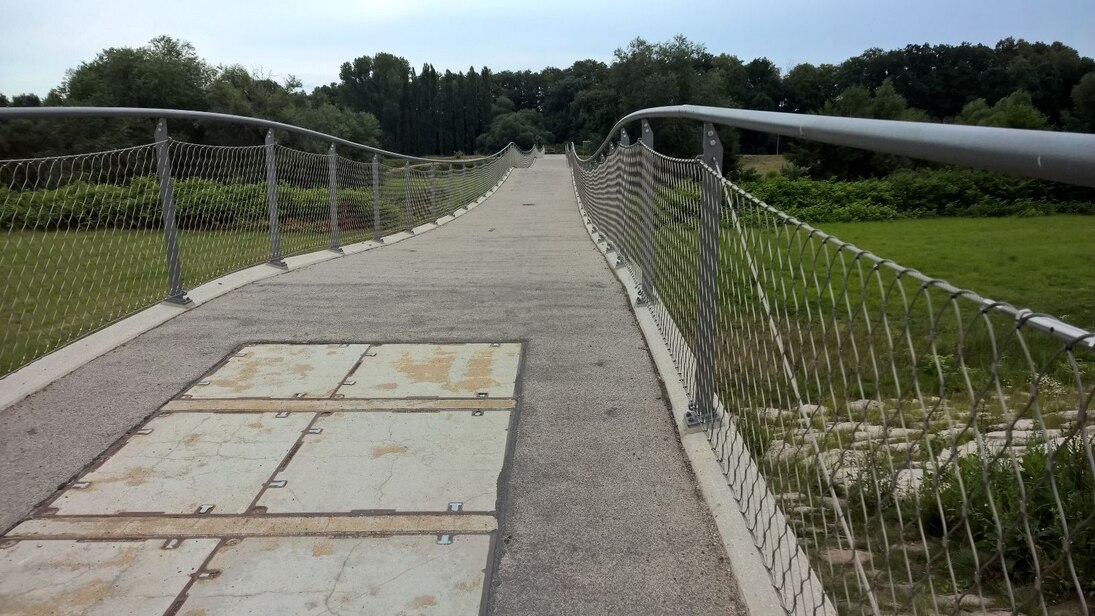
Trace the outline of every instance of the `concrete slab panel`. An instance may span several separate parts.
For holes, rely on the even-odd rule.
[[[317,420],[314,426],[323,430],[318,434],[306,434],[302,445],[284,470],[278,473],[274,480],[286,482],[284,487],[267,489],[258,503],[272,513],[328,512],[332,513],[362,510],[385,510],[401,512],[437,512],[450,510],[450,503],[461,503],[460,511],[482,512],[495,511],[498,479],[504,461],[510,412],[498,411],[476,415],[474,411],[445,411],[433,413],[412,412],[338,413]]]
[[[213,414],[183,413],[154,418],[146,427],[151,432],[135,435],[99,467],[83,476],[76,485],[86,482],[86,486],[69,488],[53,504],[61,515],[76,515],[148,512],[182,514],[195,513],[201,505],[214,505],[214,513],[244,513],[314,416],[306,414],[292,414],[277,418],[274,413],[252,414]]]
[[[355,371],[337,392],[346,398],[512,398],[514,394],[522,346],[517,343],[496,344],[484,343],[465,344],[394,344],[374,345]]]
[[[262,344],[247,346],[229,358],[227,362],[184,393],[183,397],[209,399],[236,398],[328,398],[333,394],[342,381],[368,349],[369,345],[359,344]]]
[[[450,544],[440,545],[435,535],[355,538],[276,538],[244,539],[233,545],[222,545],[206,569],[219,572],[215,577],[196,580],[179,612],[180,616],[198,615],[207,616],[250,614],[292,614],[296,616],[338,614],[479,614],[490,541],[489,536],[454,536]]]
[[[140,616],[165,613],[218,543],[215,539],[188,539],[178,543],[172,550],[162,549],[164,540],[112,542],[80,542],[68,540],[43,540],[21,541],[0,551],[0,614],[7,616],[79,615],[84,616]]]

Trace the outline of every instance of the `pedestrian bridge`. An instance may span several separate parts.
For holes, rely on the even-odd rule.
[[[810,124],[776,114],[674,108],[626,118],[610,140],[590,158],[508,148],[489,158],[445,161],[396,156],[314,134],[331,148],[322,154],[278,146],[272,125],[263,146],[221,149],[170,140],[167,109],[141,112],[159,120],[155,144],[82,158],[1,161],[5,295],[23,298],[4,333],[0,461],[0,614],[567,614],[1076,613],[1093,605],[1083,541],[1092,541],[1093,504],[1068,494],[1092,495],[1092,333],[966,291],[858,249],[759,202],[723,178],[717,123],[768,122],[763,128],[840,144],[1091,184],[1091,136],[1052,135],[1014,152],[1014,131],[938,126],[901,145],[906,123]],[[698,158],[674,160],[655,151],[653,119],[697,114]],[[110,208],[112,195],[142,199],[148,182],[157,207],[148,220]],[[1066,541],[1044,546],[1034,522],[1064,526]],[[65,223],[48,218],[60,203],[85,213]]]

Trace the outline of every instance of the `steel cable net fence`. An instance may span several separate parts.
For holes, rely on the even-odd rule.
[[[371,240],[434,221],[476,201],[504,178],[512,167],[528,167],[542,152],[509,147],[491,158],[439,162],[409,169],[406,160],[356,151],[344,157],[333,148],[324,155],[285,147],[268,136],[266,145],[238,147],[202,145],[171,140],[162,122],[156,143],[110,151],[35,159],[0,160],[0,272],[2,327],[0,353],[0,376],[6,375],[53,350],[161,300],[186,303],[185,290],[243,268],[267,262],[283,267],[285,257]]]
[[[692,400],[699,429],[705,429],[787,614],[921,614],[952,613],[1089,614],[1095,607],[1095,422],[1091,418],[1095,376],[1095,335],[959,289],[844,243],[751,197],[700,160],[669,158],[639,144],[621,146],[602,158],[584,161],[569,153],[576,193],[599,241],[606,242],[638,282],[640,305],[651,311]]]

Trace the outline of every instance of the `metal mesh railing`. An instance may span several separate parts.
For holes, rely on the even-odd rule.
[[[343,157],[333,147],[324,155],[282,147],[269,133],[266,145],[239,147],[210,146],[171,140],[161,119],[154,143],[113,151],[24,160],[0,160],[0,289],[0,377],[70,342],[162,299],[186,304],[185,290],[242,268],[267,262],[283,267],[283,257],[370,240],[436,220],[472,203],[499,183],[511,168],[530,166],[541,150],[523,151],[512,145],[491,157],[431,161],[370,152],[372,161]]]
[[[658,155],[647,143],[627,144],[588,161],[568,152],[577,197],[599,240],[607,242],[636,282],[642,308],[653,315],[694,405],[688,420],[707,433],[787,614],[1089,614],[1095,607],[1095,407],[1095,334],[984,298],[847,244],[756,200],[720,175],[721,151],[693,160]],[[716,145],[717,136],[706,126],[704,144]]]

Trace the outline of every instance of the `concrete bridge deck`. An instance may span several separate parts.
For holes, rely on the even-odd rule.
[[[193,309],[92,362],[0,414],[0,529],[14,525],[130,430],[243,345],[274,342],[405,343],[520,342],[523,346],[509,461],[499,483],[496,547],[490,556],[486,614],[722,614],[745,613],[716,528],[698,492],[642,336],[621,287],[585,233],[563,156],[548,156],[527,170],[515,170],[501,188],[477,209],[419,238],[258,281]]]

